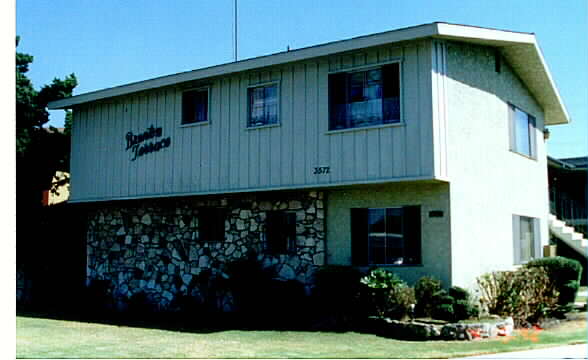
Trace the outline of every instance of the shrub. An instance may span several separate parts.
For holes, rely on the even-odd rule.
[[[423,277],[417,281],[415,287],[416,303],[415,311],[418,316],[424,316],[447,321],[457,321],[467,319],[478,315],[478,308],[472,304],[469,292],[465,289],[455,286],[451,288],[447,291],[442,289],[440,280],[430,277]]]
[[[580,283],[582,268],[581,264],[575,260],[563,257],[548,257],[544,258],[536,259],[527,263],[525,266],[530,268],[543,267],[547,272],[549,276],[555,283],[556,288],[560,293],[558,301],[558,304],[562,306],[574,302]]]
[[[478,308],[473,303],[470,294],[467,290],[457,286],[454,286],[449,289],[449,296],[454,299],[453,307],[454,313],[454,321],[463,320],[478,316],[479,312]]]
[[[361,278],[360,282],[369,288],[368,295],[370,299],[376,315],[380,317],[388,317],[394,319],[401,319],[407,317],[411,310],[412,305],[416,302],[414,289],[410,287],[395,274],[383,269],[377,269],[372,271],[366,276]]]
[[[366,309],[360,303],[359,293],[361,284],[360,281],[362,275],[360,271],[350,266],[328,265],[318,268],[314,275],[315,283],[313,291],[313,296],[318,306],[317,312],[322,316],[328,316],[337,324],[345,324],[365,314],[361,313]]]
[[[420,278],[415,285],[415,295],[416,299],[415,314],[418,316],[433,317],[433,309],[438,302],[440,294],[441,296],[443,291],[441,285],[441,281],[432,277],[425,277]]]
[[[477,279],[481,294],[481,302],[487,309],[488,313],[504,316],[512,316],[517,325],[535,322],[556,308],[559,294],[547,271],[541,267],[523,267],[515,271],[502,271],[486,274]]]

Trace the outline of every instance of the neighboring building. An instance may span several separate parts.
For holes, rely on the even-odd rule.
[[[581,157],[561,159],[555,159],[548,156],[548,166],[550,197],[550,207],[551,213],[583,233],[585,237],[587,233],[587,216],[586,207],[588,203],[587,192],[587,171],[588,157]]]
[[[43,191],[43,195],[42,202],[44,206],[53,205],[57,204],[62,203],[68,200],[69,196],[69,183],[67,179],[69,178],[69,174],[67,172],[58,171],[57,170],[52,180],[51,189],[45,190]]]
[[[533,34],[442,23],[432,23],[171,75],[71,97],[49,104],[52,109],[72,108],[74,113],[71,166],[71,202],[88,204],[88,279],[110,280],[114,294],[123,299],[141,290],[164,307],[180,293],[197,293],[193,279],[205,269],[220,270],[222,265],[254,251],[265,266],[275,266],[280,277],[311,284],[315,268],[327,264],[352,265],[361,267],[388,266],[411,283],[423,275],[437,276],[447,285],[472,286],[480,273],[512,267],[542,255],[542,245],[548,244],[547,154],[542,134],[546,125],[568,124],[569,119]]]

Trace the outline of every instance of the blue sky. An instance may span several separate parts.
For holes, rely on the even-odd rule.
[[[558,158],[588,155],[588,0],[445,0],[441,1],[425,0],[324,0],[270,1],[238,0],[239,59],[261,56],[285,50],[288,45],[293,49],[409,26],[439,21],[535,33],[556,84],[572,119],[571,125],[550,127],[552,137],[548,142],[548,154]],[[37,88],[56,78],[74,72],[80,82],[74,93],[79,94],[136,81],[228,62],[233,60],[233,0],[196,1],[112,0],[91,1],[83,0],[17,0],[16,5],[16,33],[22,37],[18,51],[29,53],[36,58],[28,74]],[[61,111],[52,114],[52,125],[59,126],[63,118]]]

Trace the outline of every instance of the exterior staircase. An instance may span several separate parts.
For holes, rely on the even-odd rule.
[[[555,215],[551,214],[548,217],[549,229],[551,234],[559,239],[565,243],[577,252],[586,258],[588,258],[588,240],[580,233],[575,231],[573,227],[566,225],[565,221],[559,220]]]

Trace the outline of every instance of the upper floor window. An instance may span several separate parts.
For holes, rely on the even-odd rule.
[[[329,107],[330,115],[329,130],[334,130],[369,126],[400,122],[401,107],[400,90],[400,63],[394,63],[377,68],[346,73],[337,73],[329,75]]]
[[[251,87],[248,90],[248,112],[249,110],[247,127],[253,127],[269,125],[278,123],[279,105],[278,83],[272,83],[259,86]]]
[[[351,209],[352,235],[352,260],[355,265],[408,265],[421,264],[421,227],[420,206],[405,206],[407,207]]]
[[[208,122],[209,92],[206,88],[204,89],[198,89],[186,91],[182,95],[182,125]]]
[[[532,158],[536,158],[536,134],[535,136],[536,121],[534,117],[511,104],[509,104],[509,115],[510,149],[511,150],[518,153]]]
[[[525,216],[513,215],[513,231],[514,253],[514,264],[523,264],[535,258],[540,257],[541,247],[539,235],[539,219]]]

